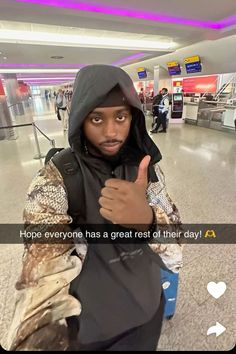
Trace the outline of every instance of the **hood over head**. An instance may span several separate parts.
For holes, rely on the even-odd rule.
[[[136,145],[136,149],[144,156],[148,154],[151,156],[151,164],[158,162],[161,158],[161,153],[147,133],[145,122],[145,118],[139,98],[132,81],[128,74],[120,68],[108,65],[90,65],[83,68],[78,72],[74,85],[73,94],[69,119],[69,142],[72,149],[78,153],[83,152],[83,137],[82,126],[85,119],[89,113],[99,106],[103,106],[108,101],[107,106],[112,106],[114,101],[114,106],[120,105],[120,94],[119,96],[117,104],[115,104],[114,95],[108,95],[110,91],[115,92],[117,85],[125,97],[123,99],[124,105],[128,104],[131,106],[132,118],[132,122],[130,130],[130,138]]]

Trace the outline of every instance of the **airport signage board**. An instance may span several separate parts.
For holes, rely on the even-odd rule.
[[[146,78],[147,78],[147,72],[145,68],[141,67],[136,69],[138,70],[137,71],[139,79]]]
[[[201,63],[200,58],[199,56],[194,56],[186,58],[185,57],[184,61],[187,74],[188,73],[193,73],[200,72],[202,71],[202,67]]]
[[[179,63],[175,61],[171,62],[168,62],[167,64],[169,75],[177,75],[181,74],[181,69]]]
[[[189,57],[184,59],[184,63],[187,64],[191,63],[198,62],[200,61],[200,57],[198,56],[191,56],[193,57]]]

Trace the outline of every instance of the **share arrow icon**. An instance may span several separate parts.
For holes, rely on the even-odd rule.
[[[214,334],[215,332],[216,336],[217,337],[223,333],[226,329],[224,326],[217,322],[216,321],[216,325],[214,326],[212,326],[208,329],[207,334],[207,335]]]

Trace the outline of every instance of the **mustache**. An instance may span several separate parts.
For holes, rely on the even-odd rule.
[[[111,140],[107,140],[100,143],[99,145],[107,144],[114,143],[121,143],[124,141],[120,140],[112,139]]]

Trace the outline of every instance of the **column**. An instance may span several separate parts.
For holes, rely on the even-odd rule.
[[[154,96],[158,94],[160,89],[159,86],[159,82],[160,70],[160,66],[158,65],[156,66],[154,66]]]
[[[12,106],[12,111],[14,115],[24,115],[24,107],[23,107],[21,94],[19,88],[17,79],[16,74],[3,74],[6,91],[6,94],[8,99],[8,103]]]
[[[11,115],[8,107],[4,88],[3,87],[1,79],[0,80],[0,127],[8,126],[12,126],[13,122],[12,121]],[[9,128],[11,129],[0,129],[0,140],[12,139],[16,139],[17,137],[13,128]]]

